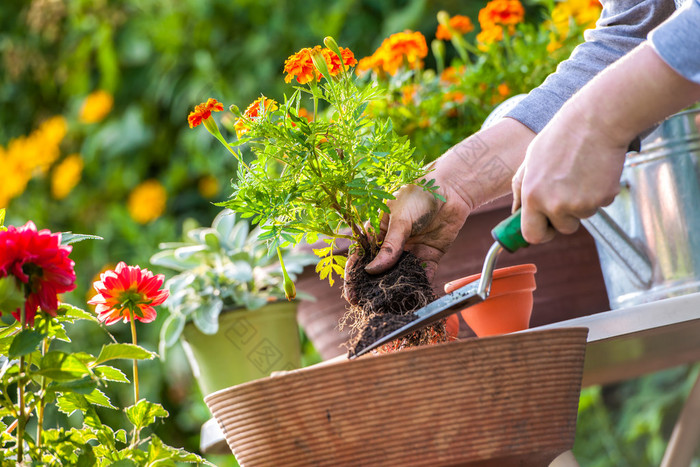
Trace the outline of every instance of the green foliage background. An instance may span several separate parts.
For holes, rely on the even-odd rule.
[[[323,36],[333,35],[340,45],[351,48],[358,58],[369,55],[390,34],[407,28],[423,32],[429,42],[434,35],[437,11],[468,15],[476,22],[476,14],[486,1],[352,0],[3,0],[0,4],[0,145],[6,146],[10,139],[30,133],[41,121],[53,115],[63,115],[69,120],[69,135],[63,143],[62,154],[80,152],[86,163],[81,182],[64,201],[52,200],[47,177],[32,179],[24,194],[9,203],[6,224],[21,225],[31,218],[39,228],[95,234],[104,237],[104,241],[77,244],[71,257],[77,262],[78,290],[67,300],[82,305],[92,277],[105,265],[122,260],[145,267],[160,242],[179,239],[183,219],[191,217],[208,226],[218,210],[211,202],[225,199],[235,166],[232,157],[204,131],[190,131],[185,120],[192,107],[208,97],[246,105],[261,94],[281,97],[283,60],[300,48],[321,43]],[[696,372],[693,368],[679,368],[606,389],[594,388],[583,392],[575,452],[583,466],[628,465],[658,465],[675,416]],[[169,444],[197,451],[199,427],[209,416],[181,354],[174,352],[166,362],[148,361],[141,368],[143,390],[151,400],[161,401],[172,415],[156,432]],[[137,184],[150,177],[159,180],[168,192],[167,213],[145,226],[134,222],[126,211],[126,197]],[[115,96],[114,108],[103,122],[86,126],[78,123],[76,117],[83,98],[95,89],[105,89]],[[208,174],[218,178],[220,189],[215,199],[206,199],[197,191],[197,183]],[[104,343],[104,331],[94,325],[87,325],[80,338],[88,349]],[[156,351],[160,317],[155,324],[141,327],[142,345]],[[307,341],[306,362],[311,363],[318,358]],[[128,342],[126,326],[109,329]],[[214,458],[217,465],[233,464],[231,458]],[[124,403],[132,396],[127,392],[113,396]]]

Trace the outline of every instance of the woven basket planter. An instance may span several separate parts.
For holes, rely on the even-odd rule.
[[[224,389],[205,397],[206,402],[224,431],[228,443],[242,466],[371,465],[407,465],[542,466],[573,446],[587,332],[587,328],[566,328],[504,335],[456,342],[310,367]]]

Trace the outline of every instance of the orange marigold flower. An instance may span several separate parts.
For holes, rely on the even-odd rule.
[[[358,63],[350,49],[339,47],[341,53],[341,57],[329,49],[316,46],[313,48],[304,48],[291,56],[285,61],[284,72],[288,74],[285,78],[285,82],[289,83],[294,77],[299,84],[305,84],[323,76],[316,70],[312,60],[312,52],[321,52],[328,66],[329,72],[331,76],[335,76],[342,71],[341,59],[343,64],[347,67],[355,66]]]
[[[242,117],[235,122],[234,126],[238,139],[240,137],[249,131],[248,120],[255,119],[260,117],[268,112],[276,110],[278,107],[277,102],[264,96],[261,96],[248,106]]]
[[[285,61],[284,70],[287,75],[284,79],[286,83],[290,83],[292,79],[296,77],[298,84],[305,84],[315,79],[317,75],[313,63],[311,56],[312,48],[304,48],[292,55]]]
[[[503,30],[502,26],[495,25],[488,28],[482,30],[477,36],[477,46],[479,50],[484,51],[488,50],[489,45],[495,42],[501,41],[503,38]]]
[[[440,80],[446,83],[455,84],[459,83],[460,79],[460,76],[464,74],[466,68],[463,64],[462,66],[456,67],[450,66],[444,69],[440,76]]]
[[[403,104],[406,105],[412,104],[419,88],[418,84],[408,84],[401,87],[402,100],[401,98]]]
[[[125,323],[135,319],[146,323],[154,321],[156,317],[154,306],[160,305],[165,301],[169,294],[168,290],[159,290],[164,283],[164,274],[155,275],[147,269],[142,269],[138,266],[127,266],[124,262],[120,262],[113,271],[109,270],[100,275],[100,280],[95,282],[93,286],[97,293],[88,303],[97,306],[95,310],[98,315],[98,319],[108,326],[122,319]]]
[[[347,68],[355,65],[358,63],[354,56],[353,52],[347,48],[339,47],[341,54],[341,58],[334,52],[327,48],[322,50],[322,53],[328,66],[330,75],[335,76],[344,70],[341,64],[341,59],[342,57],[342,62]]]
[[[422,59],[427,56],[428,50],[425,38],[420,32],[414,32],[407,30],[392,35],[385,39],[381,45],[373,55],[372,68],[378,68],[391,75],[395,75],[400,67],[404,65],[411,69],[421,68],[423,65]]]
[[[524,8],[519,0],[492,0],[479,12],[478,19],[480,25],[483,32],[491,29],[495,26],[507,26],[510,34],[514,33],[514,28],[516,24],[521,23],[524,19]]]
[[[189,127],[194,128],[209,118],[210,118],[212,112],[223,111],[223,104],[212,98],[210,98],[204,103],[198,104],[192,113],[191,111],[188,117]]]
[[[461,34],[465,34],[473,31],[474,25],[469,17],[462,15],[455,15],[449,19],[449,25],[451,29]],[[450,30],[441,24],[439,23],[436,34],[436,39],[445,40],[450,40],[452,36]]]
[[[503,97],[507,97],[510,93],[511,92],[509,87],[506,83],[502,83],[498,85],[497,90],[498,94]]]

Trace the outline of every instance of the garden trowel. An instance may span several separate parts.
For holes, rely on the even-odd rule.
[[[521,248],[529,245],[523,238],[521,230],[521,212],[519,208],[515,213],[497,225],[491,232],[495,241],[488,251],[483,266],[480,280],[468,284],[432,302],[414,313],[415,319],[411,322],[379,339],[358,351],[351,358],[359,356],[396,339],[400,338],[450,315],[460,310],[485,300],[489,295],[495,264],[502,249],[512,253]]]

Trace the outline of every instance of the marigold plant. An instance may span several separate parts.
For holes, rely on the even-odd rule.
[[[279,104],[263,96],[248,107],[236,125],[238,140],[234,146],[224,141],[218,129],[207,129],[241,160],[233,193],[229,199],[221,204],[263,226],[262,238],[270,239],[272,248],[280,244],[313,243],[324,237],[329,247],[315,251],[321,257],[318,267],[321,277],[332,282],[334,276],[343,274],[345,259],[334,254],[336,241],[343,238],[354,240],[366,252],[376,251],[374,232],[378,232],[381,213],[389,211],[385,203],[399,187],[426,174],[407,139],[396,134],[389,119],[374,119],[365,111],[371,102],[385,98],[381,87],[361,85],[351,67],[357,62],[350,50],[338,47],[332,39],[326,38],[326,49],[319,46],[303,49],[290,57],[285,64],[286,81],[296,80],[300,85]],[[427,52],[424,39],[411,32],[387,42],[387,50],[393,51],[392,60],[414,67]],[[249,165],[242,162],[242,148],[250,149],[256,157]],[[314,118],[309,120],[302,111],[309,100],[314,107]],[[424,189],[434,191],[438,188],[423,180]],[[325,118],[317,118],[321,108]]]

